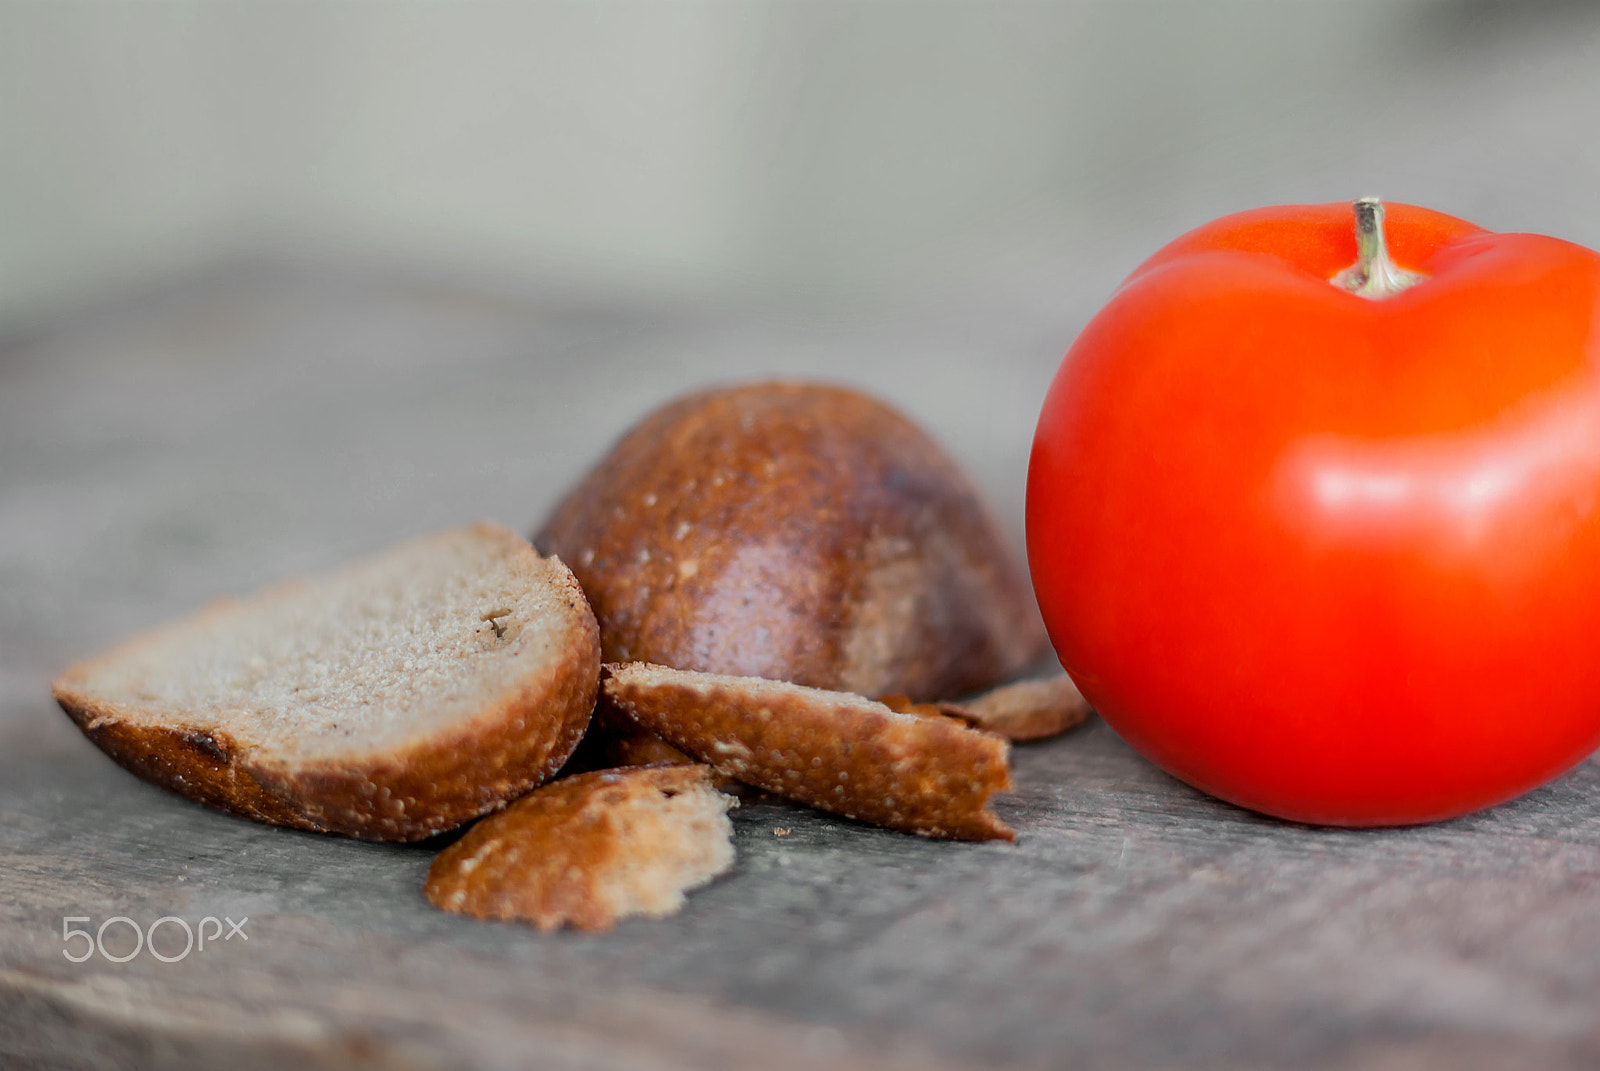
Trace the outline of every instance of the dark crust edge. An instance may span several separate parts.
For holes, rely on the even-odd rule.
[[[290,802],[269,792],[233,763],[232,741],[225,736],[146,725],[136,725],[98,714],[93,703],[57,684],[53,697],[83,733],[97,746],[120,765],[145,780],[195,801],[263,822],[316,831],[330,831],[296,810]]]
[[[223,731],[204,732],[123,721],[115,704],[102,705],[75,689],[73,682],[92,662],[66,670],[53,686],[52,696],[86,736],[120,765],[144,779],[194,801],[262,822],[377,841],[413,841],[446,831],[503,806],[549,778],[567,761],[585,732],[599,689],[599,629],[575,576],[554,556],[540,560],[561,570],[549,578],[577,613],[564,651],[545,662],[542,671],[458,728],[417,741],[410,748],[366,764],[313,764],[285,768],[260,762]]]

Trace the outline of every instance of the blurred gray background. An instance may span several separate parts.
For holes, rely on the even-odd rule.
[[[0,325],[26,323],[158,280],[244,258],[395,265],[506,288],[671,302],[736,300],[864,307],[1060,301],[1062,289],[1085,284],[1099,297],[1154,245],[1215,214],[1261,203],[1338,200],[1372,192],[1457,213],[1496,229],[1533,229],[1600,246],[1600,12],[1593,4],[1470,0],[987,2],[983,0],[890,0],[405,2],[0,0]]]
[[[471,0],[0,0],[0,690],[30,699],[0,730],[33,725],[48,679],[67,662],[223,591],[239,591],[406,535],[486,515],[530,532],[561,494],[641,414],[695,383],[785,374],[842,380],[878,394],[928,427],[977,478],[1020,548],[1026,460],[1039,404],[1065,349],[1127,271],[1176,234],[1223,213],[1267,203],[1344,200],[1372,192],[1453,212],[1495,229],[1544,231],[1600,248],[1600,5],[1469,0],[986,2],[978,0],[528,0],[516,4]],[[58,610],[87,600],[98,610],[87,618]]]

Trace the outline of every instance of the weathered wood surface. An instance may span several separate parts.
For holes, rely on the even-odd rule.
[[[283,1066],[650,1068],[971,1067],[1433,1069],[1593,1067],[1600,1063],[1600,763],[1489,813],[1422,829],[1342,833],[1270,822],[1205,798],[1147,766],[1102,725],[1016,752],[1017,791],[997,807],[1020,833],[1015,845],[927,843],[753,796],[735,814],[739,864],[669,921],[629,921],[608,936],[552,935],[440,914],[420,897],[429,848],[373,845],[258,826],[189,804],[133,779],[83,741],[47,699],[48,679],[67,662],[215,595],[328,564],[396,537],[486,515],[526,529],[627,422],[687,383],[773,371],[856,381],[890,398],[937,431],[975,471],[1016,526],[1031,419],[1062,345],[1087,309],[1012,333],[861,322],[808,327],[747,316],[669,316],[529,305],[350,275],[242,269],[3,343],[0,373],[0,1066]],[[142,953],[123,965],[63,958],[62,917],[117,915],[148,925],[160,916],[249,918],[247,934],[168,965]]]

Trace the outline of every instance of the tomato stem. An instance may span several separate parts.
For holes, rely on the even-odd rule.
[[[1331,282],[1356,295],[1375,300],[1392,296],[1422,280],[1423,276],[1398,268],[1388,254],[1384,224],[1384,207],[1378,197],[1363,197],[1353,202],[1356,229],[1357,249],[1357,262],[1338,274]]]

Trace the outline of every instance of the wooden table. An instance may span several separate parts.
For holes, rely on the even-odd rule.
[[[84,742],[48,700],[48,680],[68,662],[216,595],[333,563],[401,536],[486,515],[526,529],[633,418],[691,382],[776,372],[851,380],[894,400],[945,439],[1017,526],[1031,421],[1061,349],[1098,297],[1067,302],[1055,323],[854,317],[827,321],[741,310],[654,311],[523,300],[357,272],[242,265],[0,341],[0,1066],[298,1066],[636,1068],[1571,1068],[1600,1066],[1600,766],[1593,762],[1518,802],[1432,828],[1358,832],[1315,830],[1263,819],[1203,797],[1146,765],[1101,724],[1016,752],[1017,791],[997,807],[1020,832],[1016,844],[932,844],[753,796],[734,814],[738,865],[669,921],[629,921],[607,936],[550,935],[438,913],[420,895],[429,847],[376,845],[274,829],[209,811],[137,781]],[[183,957],[179,924],[163,923],[160,942],[125,962],[68,962],[62,923],[96,929],[109,917],[247,920],[241,933]],[[114,956],[133,947],[127,923],[111,923],[104,942]]]

